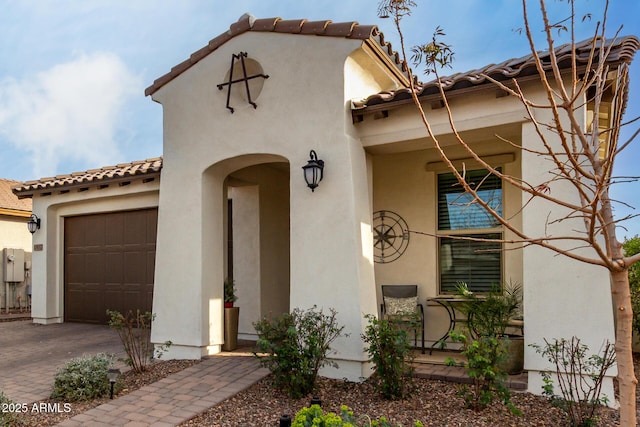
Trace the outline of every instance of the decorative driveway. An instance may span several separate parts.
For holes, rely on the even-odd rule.
[[[28,321],[0,322],[0,389],[9,398],[15,402],[28,403],[48,398],[50,396],[56,371],[71,359],[85,355],[94,355],[101,352],[115,354],[117,359],[125,357],[122,345],[116,331],[107,326],[72,323],[45,325],[34,324]],[[125,371],[126,365],[116,360],[115,366]]]

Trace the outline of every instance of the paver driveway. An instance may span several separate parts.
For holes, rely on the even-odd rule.
[[[147,426],[162,427],[175,426],[248,387],[267,375],[268,371],[260,366],[256,359],[248,354],[228,354],[208,357],[200,363],[140,389],[64,421],[59,425],[68,427],[103,426],[117,426],[138,427]],[[47,398],[51,393],[54,374],[66,361],[84,354],[111,353],[120,358],[125,357],[117,332],[104,326],[68,323],[43,326],[33,324],[29,321],[14,322],[0,322],[0,389],[13,401],[19,403],[29,403]],[[124,370],[124,364],[119,362],[115,365]]]
[[[51,393],[54,375],[58,368],[62,367],[68,360],[87,354],[93,355],[102,352],[115,354],[117,359],[125,357],[122,345],[116,331],[107,326],[72,323],[45,325],[34,324],[29,321],[16,321],[12,322],[0,322],[0,388],[13,402],[28,403],[48,398]],[[116,361],[116,368],[127,369],[123,363]]]

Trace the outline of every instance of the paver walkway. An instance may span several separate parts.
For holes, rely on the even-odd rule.
[[[157,427],[174,426],[191,418],[243,390],[267,375],[269,370],[260,367],[258,361],[250,355],[220,355],[207,358],[200,363],[147,386],[60,423],[59,426],[74,427],[78,426],[89,427],[96,426]]]

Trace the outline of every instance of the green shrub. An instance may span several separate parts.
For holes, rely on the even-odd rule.
[[[109,395],[110,389],[110,384],[107,377],[108,369],[113,365],[113,356],[103,353],[92,356],[85,356],[73,359],[65,364],[65,366],[57,371],[54,378],[54,385],[51,397],[57,399],[68,401],[86,401]]]
[[[156,316],[150,312],[142,312],[138,309],[135,314],[130,309],[125,316],[118,311],[106,310],[109,317],[109,326],[117,331],[128,357],[124,361],[131,367],[134,372],[139,373],[146,371],[148,366],[154,355],[154,346],[150,339],[151,325]],[[156,349],[155,354],[156,358],[160,358],[167,348],[171,346],[171,341],[166,341],[164,345]]]
[[[545,345],[541,346],[534,344],[529,345],[556,367],[554,372],[542,371],[543,385],[543,394],[547,396],[554,405],[564,410],[568,417],[571,426],[586,427],[597,425],[596,411],[600,406],[608,403],[608,397],[601,394],[601,388],[606,373],[615,363],[615,352],[614,347],[609,341],[605,344],[599,353],[587,356],[588,348],[575,336],[571,340],[561,339],[555,339],[550,342],[545,339]],[[556,395],[554,391],[554,382],[559,386],[562,396]],[[553,375],[557,381],[552,380]]]
[[[504,342],[505,338],[499,338],[493,335],[480,336],[471,340],[468,335],[453,331],[449,335],[453,340],[463,344],[463,349],[461,353],[467,360],[465,366],[467,375],[472,379],[472,387],[462,386],[460,395],[464,398],[467,407],[476,411],[484,410],[498,398],[513,414],[521,414],[520,410],[513,405],[510,400],[510,392],[506,384],[507,375],[500,367],[506,356]],[[448,359],[446,364],[455,365],[454,360]]]
[[[492,285],[490,292],[486,293],[477,294],[469,290],[466,283],[458,283],[456,290],[456,295],[464,301],[456,305],[456,309],[466,316],[468,320],[468,326],[472,334],[478,336],[489,336],[500,337],[504,336],[510,320],[514,319],[519,314],[522,303],[522,286],[517,283],[507,283],[502,286]]]
[[[292,311],[274,319],[265,318],[253,324],[258,334],[257,349],[254,355],[259,358],[261,365],[268,368],[274,375],[275,385],[293,397],[302,397],[314,391],[319,369],[324,366],[338,366],[333,362],[328,361],[327,357],[331,349],[332,342],[341,335],[345,326],[337,326],[336,311],[331,309],[330,314],[326,315],[315,307],[305,311],[296,308]]]
[[[341,406],[341,410],[339,415],[335,413],[331,412],[325,414],[319,405],[312,405],[299,410],[293,420],[292,427],[403,427],[399,424],[393,425],[384,416],[377,420],[373,420],[366,415],[356,418],[353,412],[345,405]],[[416,421],[413,425],[415,427],[424,427],[420,421]]]
[[[0,426],[11,426],[18,425],[18,413],[21,411],[16,411],[12,410],[14,407],[15,403],[8,398],[1,390],[0,393],[0,406],[3,410],[0,410]],[[18,405],[20,409],[22,409],[20,405]]]
[[[472,381],[472,386],[463,386],[460,393],[464,399],[467,407],[476,411],[483,410],[498,399],[514,414],[521,414],[520,410],[511,403],[511,395],[507,385],[507,373],[503,370],[504,363],[508,357],[506,348],[508,339],[505,332],[509,322],[518,314],[522,301],[522,285],[510,283],[501,287],[494,285],[490,292],[478,295],[469,291],[465,283],[460,283],[457,287],[457,294],[464,302],[455,306],[468,320],[468,326],[463,334],[454,330],[448,334],[453,341],[463,344],[462,354],[466,359],[465,367],[467,374]],[[452,365],[456,364],[452,359],[448,359],[447,364]]]
[[[379,319],[373,315],[365,315],[368,324],[362,337],[367,346],[366,350],[369,356],[369,360],[375,364],[375,374],[373,378],[383,397],[387,399],[402,399],[410,389],[412,376],[414,369],[411,363],[413,359],[413,354],[411,350],[410,331],[415,327],[411,320],[395,321],[391,319]],[[415,323],[420,321],[416,318]]]

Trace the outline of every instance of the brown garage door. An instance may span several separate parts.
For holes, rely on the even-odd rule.
[[[64,294],[65,322],[107,323],[106,309],[112,309],[124,313],[130,310],[152,311],[157,219],[157,209],[145,209],[65,218],[64,228],[65,260],[65,290]]]

